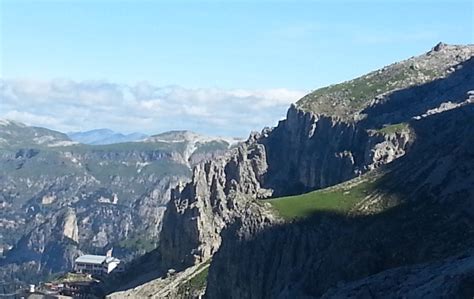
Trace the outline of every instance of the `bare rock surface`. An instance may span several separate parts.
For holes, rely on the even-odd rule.
[[[459,256],[438,262],[402,267],[385,271],[380,273],[330,290],[321,297],[325,299],[332,298],[398,298],[402,297],[407,298],[470,298],[474,292],[474,256],[472,253]]]

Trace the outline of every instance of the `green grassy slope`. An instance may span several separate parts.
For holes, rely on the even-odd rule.
[[[286,220],[290,220],[298,218],[305,218],[317,212],[327,212],[346,213],[350,211],[353,206],[362,200],[374,189],[375,183],[365,180],[349,185],[345,184],[336,186],[299,195],[278,198],[267,200],[279,215]]]
[[[315,113],[339,117],[347,120],[354,119],[354,115],[368,106],[373,100],[379,96],[383,97],[393,91],[419,85],[436,79],[445,77],[449,72],[449,68],[454,66],[460,61],[456,58],[463,56],[463,59],[468,59],[470,55],[465,55],[467,46],[445,45],[442,51],[430,51],[422,55],[410,58],[406,60],[392,64],[380,69],[359,77],[352,80],[320,88],[312,92],[305,96],[297,102],[297,106],[307,111],[311,111]]]
[[[400,123],[396,124],[388,125],[378,130],[379,133],[388,134],[392,134],[399,133],[405,131],[409,131],[410,127],[409,128],[409,124],[404,122],[405,123]]]

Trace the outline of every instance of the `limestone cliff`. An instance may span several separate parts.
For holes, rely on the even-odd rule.
[[[462,215],[473,206],[461,199],[472,199],[472,165],[455,162],[471,157],[473,106],[468,92],[474,88],[474,64],[472,46],[449,46],[441,44],[426,54],[388,67],[344,84],[312,93],[290,108],[286,117],[277,127],[254,134],[242,145],[220,158],[195,166],[191,182],[174,190],[164,216],[159,248],[157,254],[160,272],[172,268],[180,270],[213,257],[209,272],[206,294],[207,298],[292,298],[319,297],[331,288],[343,286],[347,281],[360,279],[390,268],[447,258],[472,246],[472,219]],[[371,187],[363,192],[348,213],[321,212],[301,221],[283,222],[262,199],[297,194],[332,186],[345,182],[356,187],[368,181]],[[341,194],[358,194],[352,187],[338,188],[334,189]],[[426,237],[430,240],[425,243],[416,242]],[[446,233],[445,228],[456,233]],[[436,194],[442,194],[437,201]]]
[[[45,274],[52,273],[63,270],[65,268],[73,268],[74,259],[82,253],[78,247],[78,228],[76,215],[73,209],[67,208],[59,211],[46,220],[38,217],[31,221],[38,223],[33,230],[21,238],[18,243],[9,253],[6,258],[5,263],[10,264],[14,263],[19,264],[28,261],[34,265],[35,271]]]
[[[349,214],[320,211],[305,219],[276,225],[268,228],[245,222],[231,226],[222,232],[222,245],[213,258],[209,273],[206,298],[333,298],[359,297],[386,298],[410,297],[445,298],[472,298],[474,290],[470,284],[474,279],[471,248],[474,244],[474,195],[473,191],[474,171],[472,144],[474,144],[474,108],[472,93],[466,91],[474,86],[473,75],[466,75],[463,80],[456,80],[456,87],[464,91],[464,97],[453,97],[459,104],[452,109],[428,109],[436,113],[426,113],[407,122],[412,137],[409,147],[404,155],[384,166],[363,176],[371,181],[369,188],[365,180],[352,182],[353,188],[333,187],[332,191],[340,189],[341,194],[356,193],[356,189],[364,184],[366,188]],[[443,93],[442,86],[450,86],[451,82],[439,82],[437,93]],[[381,133],[394,136],[393,127],[386,127]],[[474,73],[472,64],[468,64],[470,74]],[[450,89],[455,95],[458,90]]]
[[[192,182],[174,190],[163,219],[163,228],[160,238],[160,251],[163,264],[171,268],[181,268],[209,258],[218,248],[220,244],[219,232],[229,223],[233,222],[236,218],[251,214],[269,220],[272,215],[259,208],[258,204],[250,199],[269,195],[269,191],[261,187],[259,181],[266,168],[266,160],[262,145],[255,142],[257,137],[253,136],[249,140],[227,155],[215,160],[206,162],[195,167],[193,174]]]
[[[334,288],[328,291],[322,298],[326,299],[331,298],[399,298],[399,294],[403,294],[407,298],[471,298],[474,291],[474,254],[468,252],[451,258],[437,262],[420,264],[391,269],[363,279],[349,283],[339,288]]]
[[[332,118],[303,111],[292,105],[288,112],[287,118],[272,130],[266,129],[259,133],[255,133],[244,143],[223,157],[197,165],[194,169],[192,181],[186,185],[173,191],[171,201],[164,215],[162,232],[160,236],[160,251],[164,265],[174,268],[190,265],[208,258],[219,248],[221,242],[220,231],[255,206],[255,215],[267,214],[263,204],[258,205],[251,200],[300,193],[333,185],[355,177],[369,170],[391,161],[404,154],[405,150],[410,143],[410,131],[391,134],[369,132],[362,127]]]
[[[79,236],[78,238],[79,231],[77,223],[77,219],[74,210],[70,209],[69,208],[64,216],[62,225],[63,229],[63,235],[68,238],[74,241],[74,242],[78,242],[79,240]]]
[[[346,297],[350,294],[365,294],[372,288],[376,297],[384,295],[395,297],[399,294],[421,294],[437,296],[435,290],[442,287],[442,280],[449,272],[453,276],[450,289],[443,292],[457,298],[467,289],[467,281],[474,279],[472,267],[457,271],[453,265],[458,262],[453,256],[461,254],[471,262],[473,252],[464,254],[474,245],[474,188],[474,165],[472,144],[474,144],[474,104],[468,103],[458,108],[432,115],[409,123],[416,137],[407,154],[377,171],[363,176],[372,178],[374,187],[362,196],[350,215],[338,214],[321,211],[304,220],[277,224],[268,229],[256,223],[242,222],[231,226],[222,233],[222,245],[213,258],[209,274],[206,296],[212,298],[317,298],[332,288],[326,298],[337,298]],[[367,278],[360,282],[348,283],[394,267],[411,266],[405,270],[401,269]],[[418,277],[410,277],[411,284],[397,285],[407,275],[407,271],[418,273]],[[353,182],[353,186],[343,193],[354,192],[354,188],[362,184],[365,180]],[[429,269],[442,269],[446,272],[430,272]],[[449,259],[453,264],[446,262],[438,263],[442,259]]]

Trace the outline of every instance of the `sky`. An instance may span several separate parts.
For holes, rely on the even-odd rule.
[[[250,131],[276,125],[278,120],[284,117],[288,106],[312,90],[353,78],[391,63],[424,53],[440,41],[456,44],[474,43],[474,1],[408,1],[139,1],[85,0],[51,1],[0,0],[0,117],[67,132],[100,128],[108,128],[126,133],[137,131],[151,134],[174,129],[187,129],[207,134],[245,137]]]

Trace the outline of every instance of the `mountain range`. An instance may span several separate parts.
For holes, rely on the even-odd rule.
[[[104,253],[110,248],[126,262],[125,271],[104,278],[94,291],[112,299],[131,298],[473,298],[474,294],[474,63],[474,45],[451,45],[439,43],[427,52],[387,66],[352,80],[317,89],[289,107],[286,118],[275,127],[252,133],[246,141],[208,137],[187,131],[173,131],[147,137],[140,141],[103,145],[80,144],[61,133],[8,121],[0,122],[0,247],[4,250],[0,262],[0,280],[29,282],[41,280],[50,275],[71,270],[74,258],[83,253]]]
[[[231,146],[227,141],[184,131],[163,133],[164,138],[104,145],[90,145],[71,140],[66,134],[43,128],[29,126],[15,121],[0,120],[0,218],[0,281],[37,282],[47,276],[70,270],[74,260],[79,255],[85,253],[102,254],[112,247],[116,256],[126,260],[155,248],[161,225],[162,215],[169,197],[170,189],[180,182],[190,180],[193,165],[221,154]]]

